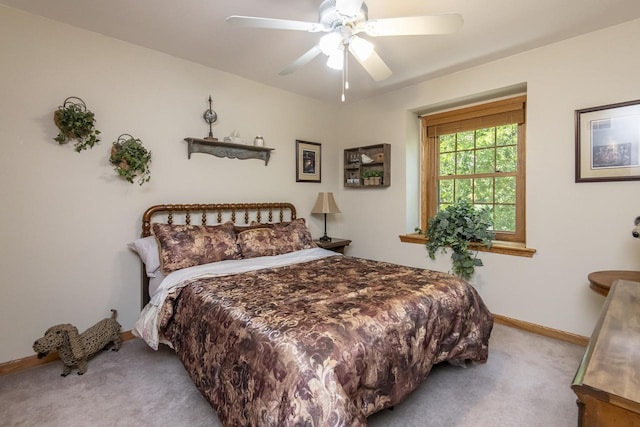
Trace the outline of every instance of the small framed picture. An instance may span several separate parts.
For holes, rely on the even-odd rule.
[[[296,140],[296,182],[321,182],[321,144],[319,143]]]
[[[575,111],[576,123],[576,169],[575,182],[588,182],[634,180],[640,180],[640,100],[577,110]]]

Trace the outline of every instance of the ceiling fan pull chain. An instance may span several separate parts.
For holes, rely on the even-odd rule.
[[[348,70],[348,64],[349,52],[348,45],[345,45],[344,50],[343,48],[344,56],[344,62],[345,74],[344,89],[347,90],[349,89]]]
[[[343,49],[343,53],[344,57],[343,59],[342,80],[342,91],[341,102],[345,102],[346,97],[345,96],[345,90],[349,88],[348,77],[348,47],[346,44]]]
[[[346,73],[346,63],[345,63],[342,70],[342,90],[341,101],[344,102],[345,102],[345,91]]]

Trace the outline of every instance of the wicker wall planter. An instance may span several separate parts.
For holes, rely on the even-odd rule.
[[[110,162],[115,165],[114,170],[128,182],[133,183],[135,178],[138,178],[139,185],[142,185],[150,180],[150,170],[149,165],[151,161],[151,152],[143,146],[141,140],[134,137],[128,134],[121,134],[113,144],[111,149]]]
[[[77,97],[68,97],[64,102],[54,113],[54,122],[59,130],[59,134],[53,139],[60,144],[66,144],[72,139],[76,140],[74,147],[77,152],[90,148],[100,141],[98,137],[100,131],[95,128],[95,118],[94,113],[87,109],[86,105],[83,100]]]

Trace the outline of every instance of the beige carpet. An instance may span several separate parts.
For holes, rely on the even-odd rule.
[[[222,426],[214,411],[193,385],[174,353],[166,347],[155,353],[140,340],[125,342],[119,352],[104,351],[90,361],[88,372],[82,376],[72,374],[65,378],[61,377],[62,364],[58,361],[24,372],[0,377],[0,426],[37,426],[66,427],[105,426]],[[497,427],[501,426],[528,427],[574,427],[577,422],[576,397],[569,387],[585,348],[532,334],[496,324],[491,338],[489,362],[483,365],[472,365],[465,369],[446,365],[436,366],[425,382],[394,410],[385,410],[368,418],[370,427]]]

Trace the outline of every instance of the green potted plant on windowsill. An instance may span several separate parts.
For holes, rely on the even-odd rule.
[[[125,178],[128,182],[133,183],[135,178],[138,177],[138,184],[142,185],[150,180],[150,171],[149,164],[151,161],[151,152],[144,147],[140,139],[135,138],[128,134],[121,134],[113,144],[110,157],[110,163],[115,165],[114,169],[121,177]]]
[[[452,268],[454,274],[466,280],[470,279],[474,273],[475,267],[484,265],[477,255],[477,251],[473,252],[469,249],[469,243],[474,242],[490,247],[495,236],[492,226],[489,209],[477,209],[469,201],[460,200],[439,211],[436,215],[429,220],[426,232],[419,229],[415,230],[427,236],[426,247],[430,259],[435,259],[438,249],[445,253],[447,248],[451,248]]]
[[[86,105],[82,99],[75,97],[68,97],[64,102],[54,113],[54,122],[59,130],[59,134],[53,139],[60,144],[66,144],[71,139],[76,139],[77,141],[74,145],[75,151],[80,152],[88,148],[91,148],[100,141],[98,137],[100,131],[95,128],[95,118],[94,113],[87,109]]]

